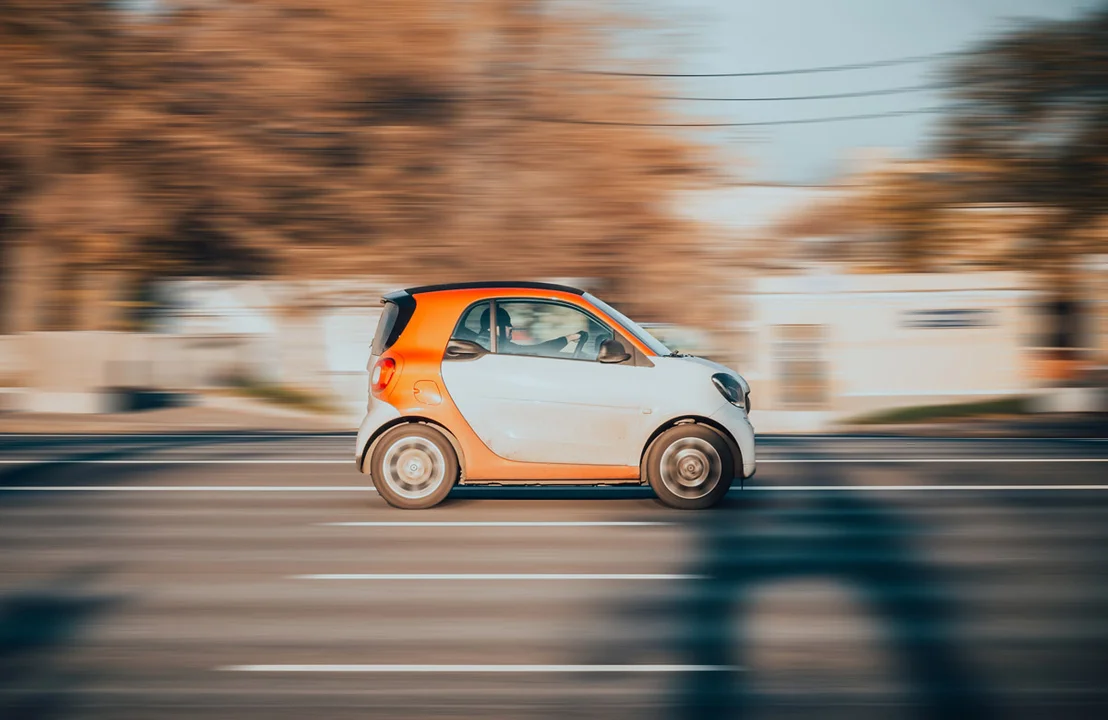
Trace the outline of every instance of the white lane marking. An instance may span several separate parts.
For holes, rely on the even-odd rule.
[[[1108,442],[1108,438],[1094,437],[1035,437],[1001,436],[962,437],[891,435],[758,434],[758,440],[772,443],[783,441],[787,443],[815,441],[824,442],[844,442],[867,441],[890,442],[1085,442],[1099,443]],[[0,440],[7,438],[28,438],[48,440],[55,438],[94,438],[108,440],[186,438],[191,439],[242,439],[265,438],[300,440],[310,440],[318,438],[333,439],[337,438],[353,440],[357,434],[353,432],[284,433],[242,433],[218,434],[200,430],[172,434],[136,433],[0,433]]]
[[[744,490],[759,491],[841,491],[848,492],[857,491],[861,492],[870,491],[1067,491],[1082,490],[1101,491],[1108,490],[1108,485],[1033,485],[1024,485],[849,485],[826,486],[816,485],[784,486],[747,486]]]
[[[218,486],[210,485],[114,486],[109,485],[89,486],[0,486],[0,492],[10,491],[27,492],[156,492],[375,492],[373,487],[347,486],[280,486],[222,485]]]
[[[29,438],[49,440],[55,438],[95,438],[107,440],[185,438],[192,439],[230,439],[241,438],[245,439],[260,438],[307,440],[318,438],[336,438],[355,439],[356,432],[326,432],[301,434],[291,433],[247,433],[217,434],[198,430],[190,432],[183,432],[175,434],[117,433],[108,432],[98,433],[0,433],[0,439],[9,438]]]
[[[768,434],[766,435],[756,435],[758,442],[775,443],[784,441],[785,444],[810,442],[844,442],[869,441],[897,443],[902,442],[929,442],[934,443],[949,442],[1108,442],[1108,438],[1070,437],[1041,437],[997,436],[967,437],[874,435],[864,436],[854,435],[842,436],[811,434],[784,435],[780,434]]]
[[[275,459],[271,458],[257,459],[182,459],[178,458],[112,459],[48,458],[25,458],[21,459],[0,459],[0,465],[76,464],[97,465],[324,465],[333,464],[356,465],[353,458],[347,460],[333,459]]]
[[[1082,458],[912,458],[891,457],[887,458],[757,458],[757,464],[886,464],[987,463],[1003,464],[1014,463],[1103,463],[1108,462],[1108,457]]]
[[[0,465],[48,465],[52,464],[97,465],[356,465],[355,459],[280,459],[268,458],[246,459],[242,458],[220,459],[147,458],[142,459],[23,458],[19,459],[0,459]],[[936,464],[989,463],[996,464],[1029,463],[1043,464],[1056,463],[1108,463],[1108,457],[1076,458],[1012,458],[912,458],[891,457],[887,458],[758,458],[758,464]]]
[[[187,486],[0,486],[0,492],[171,492],[364,492],[376,493],[373,487],[347,486]],[[963,491],[1101,491],[1108,490],[1108,485],[1099,484],[1073,485],[1018,484],[1012,485],[848,485],[745,486],[747,491]],[[583,484],[582,486],[564,486],[578,491],[592,489],[611,490],[615,488],[594,488]],[[626,489],[644,490],[642,486],[626,486]],[[510,488],[512,486],[500,486],[496,489]]]
[[[503,527],[507,528],[526,527],[596,527],[667,526],[675,523],[659,521],[355,521],[351,522],[318,523],[322,526],[343,527]]]
[[[670,673],[693,672],[728,672],[742,670],[740,666],[702,665],[652,665],[640,664],[618,665],[587,665],[553,664],[545,665],[499,664],[372,664],[336,664],[284,665],[267,664],[263,665],[237,665],[217,667],[218,672],[255,672],[260,673],[281,672],[332,673]]]
[[[289,576],[289,579],[307,580],[370,581],[601,581],[605,580],[628,581],[660,581],[705,579],[705,576],[685,574],[604,574],[558,573],[545,574],[537,573],[468,573],[413,574],[379,573],[377,574],[310,574]]]

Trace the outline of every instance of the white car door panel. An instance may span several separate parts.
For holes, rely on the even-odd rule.
[[[442,374],[448,392],[478,437],[497,455],[515,461],[623,466],[637,464],[637,448],[632,448],[650,418],[649,368],[569,359],[490,354],[475,360],[443,361]]]

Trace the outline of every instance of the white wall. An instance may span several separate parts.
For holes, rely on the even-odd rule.
[[[755,410],[751,417],[759,431],[814,430],[834,420],[884,409],[1000,397],[1027,392],[1031,388],[1023,349],[1028,343],[1033,309],[1026,279],[1017,273],[981,273],[909,275],[839,275],[774,277],[755,280],[750,297],[752,348],[744,373],[751,383]],[[826,392],[824,401],[800,407],[785,404],[787,386],[782,374],[778,338],[784,325],[823,325],[822,341],[818,345]]]
[[[256,379],[312,390],[325,396],[355,422],[365,413],[368,388],[367,360],[373,335],[381,310],[380,297],[396,287],[367,278],[345,278],[328,280],[284,281],[259,280],[232,282],[192,279],[166,283],[166,292],[176,307],[164,324],[166,330],[185,335],[216,331],[235,332],[252,337],[260,351],[253,369]]]
[[[331,391],[346,414],[359,417],[364,414],[368,399],[368,377],[367,366],[373,337],[382,308],[378,305],[371,307],[345,308],[332,311],[323,316],[322,322],[327,368]]]

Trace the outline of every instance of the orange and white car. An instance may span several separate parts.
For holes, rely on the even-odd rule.
[[[453,284],[412,288],[387,294],[372,346],[369,406],[356,440],[355,461],[388,503],[399,508],[428,508],[443,500],[455,484],[649,484],[666,505],[690,509],[710,507],[724,497],[734,478],[755,474],[755,435],[749,420],[749,385],[735,372],[709,360],[674,353],[621,313],[587,292],[561,285],[519,282]]]

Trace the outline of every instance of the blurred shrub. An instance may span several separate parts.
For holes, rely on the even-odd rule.
[[[335,407],[329,398],[319,393],[279,384],[264,382],[241,375],[225,379],[224,385],[234,394],[268,403],[320,413],[331,413],[335,411]]]
[[[1029,399],[1021,397],[1015,397],[975,402],[911,407],[865,415],[845,421],[848,424],[894,424],[952,420],[964,418],[1005,415],[1021,415],[1031,412]]]

